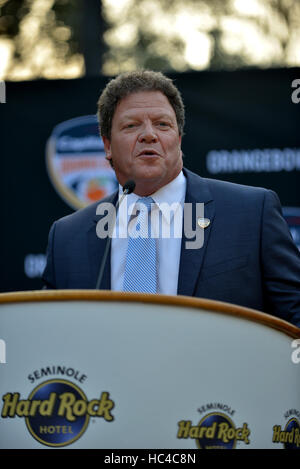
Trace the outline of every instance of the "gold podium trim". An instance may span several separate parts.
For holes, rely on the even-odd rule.
[[[233,304],[212,300],[200,298],[184,296],[174,296],[138,293],[97,290],[40,290],[36,291],[3,293],[0,294],[0,304],[28,302],[78,301],[94,301],[137,302],[141,303],[167,305],[175,307],[188,307],[196,310],[202,309],[247,320],[253,321],[272,328],[284,333],[295,339],[300,338],[300,329],[284,320],[263,312]]]

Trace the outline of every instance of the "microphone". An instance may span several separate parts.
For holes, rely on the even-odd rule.
[[[105,250],[101,263],[99,270],[98,276],[95,289],[99,289],[103,277],[104,269],[109,250],[111,243],[112,234],[114,229],[115,224],[112,228],[111,232],[108,237],[106,244]],[[118,200],[116,204],[116,216],[115,221],[116,221],[118,210],[125,196],[133,192],[135,188],[136,184],[133,180],[130,180],[126,181],[123,187],[123,192],[122,196]]]
[[[123,189],[123,194],[126,195],[132,193],[134,190],[136,185],[134,181],[133,180],[129,180],[124,184]],[[121,204],[121,199],[120,202]]]

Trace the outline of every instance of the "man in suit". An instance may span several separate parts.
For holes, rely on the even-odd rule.
[[[113,238],[109,258],[104,267],[100,289],[150,291],[154,293],[195,296],[228,302],[267,312],[300,326],[300,256],[282,216],[279,200],[275,193],[266,189],[243,186],[216,180],[205,179],[183,168],[181,145],[184,123],[184,108],[180,94],[170,79],[160,73],[147,71],[123,74],[110,81],[99,99],[99,123],[107,159],[111,162],[120,185],[120,190],[100,202],[115,205],[122,192],[122,187],[130,179],[135,181],[134,193],[127,196],[128,205],[133,207],[148,199],[156,211],[164,203],[179,207],[204,205],[204,216],[198,217],[194,209],[191,221],[194,228],[204,234],[203,245],[196,249],[188,247],[184,224],[185,210],[166,220],[163,213],[159,219],[165,224],[169,223],[172,233],[179,223],[182,238],[158,236],[150,249],[144,253],[140,243],[140,256],[133,253],[130,236]],[[106,244],[97,231],[101,217],[98,202],[54,223],[50,230],[47,263],[43,277],[47,288],[72,289],[95,288],[99,268]],[[153,255],[155,268],[152,290],[143,289],[141,278],[154,270],[151,265]],[[129,213],[120,213],[116,221],[128,227],[132,219]],[[131,287],[127,277],[136,278]],[[137,268],[139,257],[145,260]]]

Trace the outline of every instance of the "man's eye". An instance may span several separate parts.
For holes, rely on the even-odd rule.
[[[170,125],[166,122],[159,122],[158,125],[162,127],[166,127]]]
[[[123,127],[123,129],[130,129],[136,127],[136,123],[127,123],[129,124],[124,124]]]

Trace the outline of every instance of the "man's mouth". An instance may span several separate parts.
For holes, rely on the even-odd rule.
[[[159,156],[159,155],[155,150],[147,149],[149,150],[145,149],[143,150],[137,155],[138,157],[143,156],[149,157],[154,156]]]

